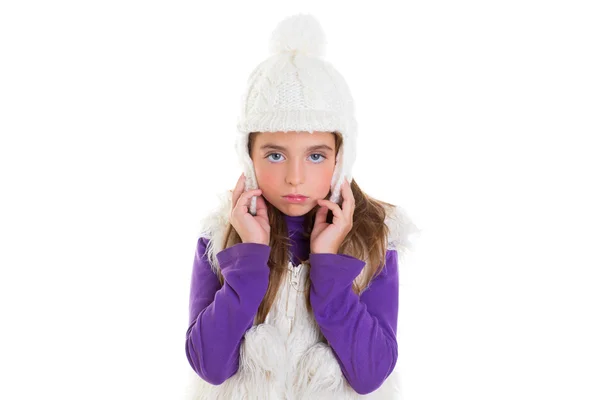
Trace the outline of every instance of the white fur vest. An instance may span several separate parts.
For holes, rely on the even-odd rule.
[[[341,368],[312,314],[307,311],[302,290],[308,275],[306,266],[302,264],[293,268],[290,260],[285,278],[264,323],[253,325],[245,334],[240,349],[239,371],[220,385],[212,385],[202,379],[192,371],[190,372],[186,400],[287,400],[348,399],[393,400],[402,398],[398,362],[392,373],[378,389],[366,395],[359,395],[348,383],[342,373]],[[211,239],[207,250],[212,269],[216,272],[219,267],[216,254],[221,251],[231,203],[231,193],[222,194],[219,209],[205,217],[200,235]],[[397,249],[399,263],[406,250],[413,248],[408,236],[421,233],[399,206],[389,212],[386,222],[390,230],[388,249]],[[361,274],[355,279],[361,279]]]

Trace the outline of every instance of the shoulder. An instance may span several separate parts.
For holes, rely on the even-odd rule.
[[[229,222],[229,216],[231,208],[231,202],[232,192],[227,191],[216,194],[218,198],[217,205],[213,209],[209,210],[205,216],[201,219],[198,233],[198,237],[210,238],[215,236],[218,232],[226,227]]]
[[[414,249],[415,241],[420,235],[421,231],[411,219],[405,209],[399,206],[385,206],[386,212],[385,223],[389,230],[387,251],[396,250],[399,256],[403,255],[406,251]]]
[[[206,214],[201,220],[197,231],[198,242],[206,245],[208,260],[209,258],[212,270],[216,273],[220,270],[218,260],[216,256],[223,248],[225,237],[226,229],[229,223],[229,216],[231,208],[231,202],[232,192],[226,191],[217,194],[218,200],[217,205]]]

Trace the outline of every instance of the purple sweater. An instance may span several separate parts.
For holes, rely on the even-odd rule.
[[[331,346],[345,378],[357,393],[364,394],[377,390],[395,367],[398,355],[396,336],[398,312],[398,263],[396,250],[387,250],[385,266],[381,274],[372,281],[370,287],[359,296],[352,291],[352,283],[365,265],[364,261],[342,254],[310,254],[310,243],[308,238],[303,238],[301,233],[304,216],[292,217],[286,216],[289,233],[293,243],[293,262],[296,266],[301,259],[309,259],[311,264],[310,275],[311,284],[310,299],[315,318],[323,334]],[[211,268],[205,251],[208,243],[207,238],[201,237],[197,243],[191,279],[189,310],[189,327],[186,334],[186,355],[191,366],[201,378],[214,385],[219,385],[238,371],[240,346],[245,332],[252,327],[259,306],[267,290],[269,278],[269,268],[267,264],[270,252],[270,246],[253,243],[240,243],[219,252],[217,256],[225,282],[222,287]]]

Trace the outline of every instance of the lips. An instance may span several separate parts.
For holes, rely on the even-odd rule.
[[[283,197],[298,199],[307,198],[307,196],[299,195],[287,195]]]

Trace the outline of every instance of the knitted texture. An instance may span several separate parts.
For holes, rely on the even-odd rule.
[[[323,59],[326,44],[324,32],[316,18],[308,14],[300,14],[286,18],[280,22],[272,34],[269,44],[271,56],[259,64],[252,72],[247,82],[247,87],[242,99],[241,109],[237,125],[236,150],[246,177],[245,191],[258,189],[254,166],[248,151],[249,132],[289,132],[306,131],[310,133],[316,131],[337,132],[341,134],[343,142],[336,157],[336,164],[331,182],[331,194],[330,201],[341,203],[341,186],[345,178],[352,181],[352,169],[356,156],[357,123],[354,116],[354,102],[349,88],[343,76],[328,62]],[[249,212],[256,216],[256,196],[252,196]]]

